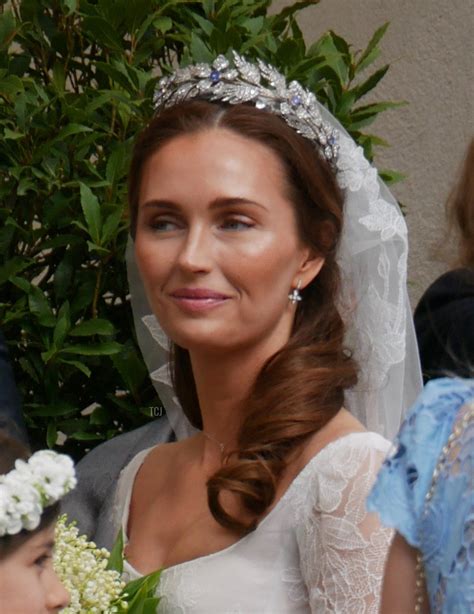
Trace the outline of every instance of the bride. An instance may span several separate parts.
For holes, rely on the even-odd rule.
[[[249,64],[235,54],[233,67],[221,56],[211,65],[187,67],[162,80],[157,97],[158,113],[137,140],[130,169],[129,194],[133,245],[131,279],[139,338],[149,329],[147,358],[177,440],[144,447],[136,441],[117,459],[117,483],[100,461],[128,443],[105,444],[90,454],[79,468],[79,488],[68,508],[71,516],[85,500],[113,533],[122,527],[125,535],[125,572],[131,579],[163,567],[158,611],[195,613],[377,612],[383,567],[391,535],[365,507],[365,499],[390,445],[386,437],[396,432],[403,407],[417,394],[419,378],[405,291],[406,230],[396,205],[356,146],[307,91],[294,82],[288,86],[271,66]],[[109,485],[98,494],[101,473],[109,473]],[[96,530],[90,516],[83,526],[92,536]],[[91,502],[91,484],[95,484],[95,500]]]

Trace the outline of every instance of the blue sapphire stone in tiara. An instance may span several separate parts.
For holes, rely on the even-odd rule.
[[[290,100],[290,102],[293,107],[297,107],[301,105],[303,101],[300,95],[296,94],[297,95],[292,96]]]
[[[219,82],[221,78],[221,74],[219,70],[213,70],[210,74],[210,79],[213,84],[217,84]]]
[[[327,140],[328,144],[332,146],[336,144],[336,138],[333,136],[329,136]]]

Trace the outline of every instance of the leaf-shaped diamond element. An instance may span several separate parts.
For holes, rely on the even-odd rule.
[[[199,78],[209,78],[210,75],[212,71],[211,67],[209,65],[202,63],[194,65],[193,70],[193,76],[197,76]]]
[[[247,64],[245,68],[242,72],[243,76],[249,82],[255,85],[259,85],[261,77],[260,73],[258,69],[255,65]]]
[[[225,56],[221,54],[221,55],[217,56],[213,63],[213,68],[221,72],[225,70],[229,67],[229,62]]]
[[[275,90],[279,97],[286,97],[287,91],[286,81],[284,76],[278,71],[273,67],[265,65],[262,61],[259,65],[263,75]]]

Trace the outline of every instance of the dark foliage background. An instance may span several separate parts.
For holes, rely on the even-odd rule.
[[[377,30],[366,49],[356,53],[344,39],[329,31],[308,48],[295,19],[303,9],[318,2],[298,1],[277,14],[269,14],[270,0],[177,1],[141,0],[18,0],[0,5],[0,327],[8,340],[31,437],[37,446],[59,444],[76,458],[101,441],[150,420],[150,407],[160,407],[137,346],[128,299],[124,253],[127,240],[126,172],[133,139],[153,114],[152,95],[158,78],[179,63],[211,60],[219,53],[229,54],[231,47],[251,58],[260,57],[314,90],[320,100],[340,119],[372,158],[374,147],[385,142],[363,131],[379,113],[401,103],[361,101],[384,76],[389,67],[370,69],[379,55],[379,43],[388,25]],[[385,179],[396,180],[397,174],[386,171]]]

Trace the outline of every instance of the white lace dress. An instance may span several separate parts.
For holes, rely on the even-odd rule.
[[[383,570],[392,531],[381,526],[376,515],[366,511],[365,501],[380,466],[390,447],[390,443],[378,434],[367,432],[349,434],[331,443],[313,457],[293,481],[283,496],[253,532],[232,545],[215,553],[175,565],[163,570],[158,592],[162,598],[157,611],[161,614],[261,614],[306,613],[377,614]],[[122,470],[117,489],[117,498],[115,507],[117,531],[121,523],[126,538],[129,505],[135,476],[149,450],[143,450]],[[126,580],[138,578],[140,574],[125,561],[124,572]]]

